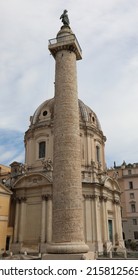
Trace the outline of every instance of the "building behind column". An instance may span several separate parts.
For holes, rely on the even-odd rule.
[[[64,25],[50,47],[50,51],[58,62],[56,70],[56,87],[58,87],[59,96],[57,102],[57,96],[43,102],[36,110],[30,118],[30,125],[25,134],[24,140],[25,144],[25,164],[15,162],[11,164],[11,178],[9,183],[12,187],[13,193],[13,197],[11,209],[12,223],[14,230],[13,238],[10,245],[11,249],[15,252],[23,252],[27,250],[31,252],[52,253],[74,253],[80,252],[85,253],[89,248],[89,252],[99,252],[100,254],[111,251],[115,247],[122,250],[124,246],[122,235],[120,198],[120,188],[117,180],[107,175],[104,150],[106,139],[104,135],[98,118],[94,111],[80,100],[77,96],[76,72],[73,72],[76,66],[76,60],[81,56],[80,47],[76,38],[70,27]],[[68,76],[62,75],[63,68],[61,70],[61,58],[67,67]],[[52,247],[57,251],[52,251],[50,245],[55,246],[54,243],[62,243],[63,247]],[[69,249],[69,246],[65,247],[65,243],[75,245],[77,249]],[[65,161],[65,168],[60,168],[61,161]],[[57,192],[56,191],[56,178],[58,183]],[[53,166],[54,168],[54,183],[53,180]],[[56,151],[52,151],[56,144]],[[57,220],[59,223],[59,230],[57,227]],[[59,122],[55,121],[59,116]],[[76,119],[76,126],[73,124]],[[63,125],[63,134],[61,127]],[[57,143],[54,137],[57,137]],[[74,150],[71,148],[74,144]]]
[[[121,196],[122,216],[123,234],[123,238],[125,242],[126,247],[130,249],[137,249],[138,251],[138,186],[138,163],[129,163],[127,164],[124,160],[121,165],[117,165],[114,161],[114,167],[109,169],[108,172],[109,175],[117,179],[121,187],[121,192],[122,190]]]

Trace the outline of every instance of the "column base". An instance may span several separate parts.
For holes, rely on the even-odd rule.
[[[90,253],[80,254],[43,254],[42,259],[43,260],[94,260],[95,258],[95,253],[93,252],[88,252]]]
[[[40,243],[39,248],[40,253],[42,253],[42,254],[47,252],[47,243]]]
[[[89,250],[89,246],[84,243],[77,243],[73,242],[75,243],[61,243],[55,244],[57,243],[51,243],[47,244],[47,252],[53,254],[76,254],[87,253]]]
[[[125,248],[124,240],[122,239],[123,240],[119,240],[119,247],[123,248],[124,250]]]

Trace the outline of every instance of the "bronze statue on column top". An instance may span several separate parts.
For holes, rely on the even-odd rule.
[[[69,26],[70,23],[69,20],[67,13],[69,11],[65,10],[64,9],[62,16],[61,14],[60,18],[62,21],[63,25],[68,26]]]

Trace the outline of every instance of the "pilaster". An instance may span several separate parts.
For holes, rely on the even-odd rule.
[[[108,239],[108,226],[107,221],[108,223],[107,218],[107,208],[106,210],[107,197],[103,195],[99,197],[100,202],[102,207],[101,215],[103,216],[101,216],[102,222],[101,220],[102,226],[102,237],[104,244]]]
[[[25,223],[25,219],[26,203],[26,197],[21,197],[20,200],[20,216],[19,231],[19,242],[22,243],[24,239],[24,233]]]
[[[42,216],[41,223],[41,243],[45,243],[46,239],[46,196],[44,195],[42,195],[42,214],[41,218]]]
[[[20,201],[19,198],[16,198],[16,203],[15,216],[14,231],[14,235],[13,242],[16,243],[18,242],[18,230],[19,216],[19,208],[20,204],[19,206]]]
[[[46,196],[47,206],[47,222],[46,231],[47,243],[50,243],[52,240],[52,194],[51,196],[50,194]]]

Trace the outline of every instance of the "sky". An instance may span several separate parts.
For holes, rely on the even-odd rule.
[[[54,86],[55,64],[54,60],[48,50],[48,39],[55,38],[62,24],[59,18],[65,8],[67,9],[70,22],[70,26],[77,38],[82,49],[83,59],[77,62],[78,94],[79,98],[93,110],[97,115],[100,121],[103,132],[107,139],[105,146],[105,155],[107,167],[112,167],[115,160],[117,165],[121,165],[124,160],[128,163],[138,162],[138,53],[138,0],[70,0],[66,1],[60,0],[0,0],[0,164],[8,165],[14,161],[24,162],[24,132],[28,129],[30,117],[42,102],[54,96]]]

